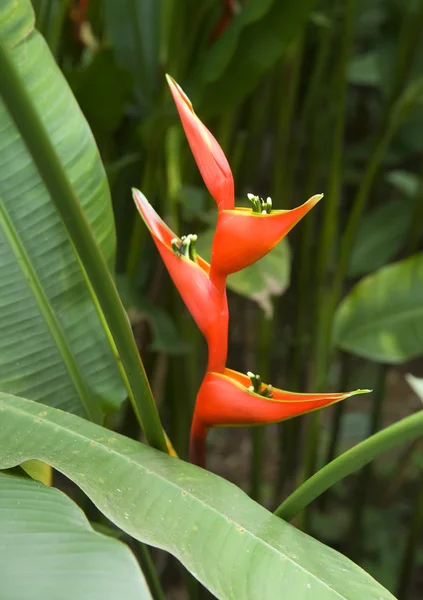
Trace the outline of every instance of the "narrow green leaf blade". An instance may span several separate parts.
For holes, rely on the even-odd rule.
[[[104,514],[117,525],[135,538],[171,552],[220,600],[273,600],[277,597],[320,600],[392,600],[393,596],[362,570],[340,554],[316,541],[273,515],[253,501],[238,488],[213,474],[124,437],[70,414],[48,407],[41,411],[39,405],[24,399],[0,393],[0,468],[11,467],[27,459],[36,458],[52,465],[79,485]]]
[[[334,341],[337,346],[351,353],[376,361],[395,364],[404,362],[423,353],[423,252],[408,259],[383,268],[361,280],[341,303],[335,315],[334,330]]]
[[[59,491],[32,480],[0,473],[0,563],[1,597],[8,600],[45,600],[59,597],[63,600],[122,600],[152,600],[145,581],[134,557],[127,546],[115,539],[95,532],[80,509],[66,496]]]

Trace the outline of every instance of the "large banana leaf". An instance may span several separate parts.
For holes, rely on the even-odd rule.
[[[63,493],[34,481],[7,474],[0,473],[0,563],[1,597],[5,600],[43,600],[57,598],[65,600],[152,600],[145,581],[134,557],[127,546],[117,540],[94,531],[80,509]]]
[[[323,545],[270,513],[233,485],[211,473],[96,425],[76,416],[17,397],[0,393],[0,468],[12,467],[26,459],[35,458],[49,463],[76,483],[111,521],[135,538],[171,552],[220,600],[274,600],[280,598],[308,600],[392,600],[393,596],[360,568],[336,551]]]
[[[28,397],[99,421],[103,412],[120,404],[125,394],[113,355],[101,324],[80,264],[49,194],[11,117],[0,98],[0,389]],[[34,16],[29,0],[3,0],[0,7],[0,39],[10,47],[23,84],[30,93],[79,199],[99,245],[110,266],[114,262],[115,236],[109,189],[104,169],[92,134],[64,78],[56,65],[44,40],[34,28]]]
[[[337,346],[351,353],[373,360],[388,363],[399,363],[404,362],[423,353],[423,253],[385,267],[361,280],[341,303],[335,316],[334,331],[334,340]]]

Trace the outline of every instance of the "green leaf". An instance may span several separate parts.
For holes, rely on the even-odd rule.
[[[132,82],[129,73],[116,64],[113,53],[110,49],[104,49],[94,55],[90,63],[68,73],[68,80],[79,104],[93,131],[97,141],[114,132],[123,117],[124,109],[130,97],[132,89]]]
[[[13,0],[3,0],[0,5],[0,36],[8,46],[13,47],[34,28],[35,21],[35,14],[29,2],[17,2]]]
[[[74,481],[112,522],[135,538],[171,552],[220,600],[245,600],[253,598],[273,600],[277,597],[296,598],[311,597],[316,600],[392,600],[393,596],[351,561],[274,516],[233,485],[211,473],[72,415],[47,406],[42,412],[35,402],[0,393],[0,468],[10,468],[26,459],[35,458],[48,463]]]
[[[361,85],[378,86],[380,79],[380,73],[378,67],[378,57],[376,53],[372,51],[368,52],[368,53],[358,56],[353,57],[349,64],[347,74],[349,83],[357,85]]]
[[[334,342],[339,348],[375,361],[395,364],[404,362],[423,353],[423,254],[420,253],[408,259],[383,268],[361,280],[341,303],[336,312],[334,327]]]
[[[157,91],[159,68],[158,62],[159,54],[159,17],[160,3],[155,0],[144,0],[140,2],[136,0],[126,0],[119,2],[112,0],[104,0],[105,20],[105,26],[118,64],[128,70],[133,76],[135,93],[139,106],[144,110],[151,108]]]
[[[291,265],[290,250],[286,237],[264,257],[252,265],[236,273],[230,275],[227,280],[227,287],[233,291],[246,297],[256,302],[269,318],[272,316],[273,309],[272,304],[272,297],[282,295],[289,286]],[[210,260],[214,229],[209,229],[199,235],[197,245],[198,253],[208,261]]]
[[[127,311],[132,324],[138,323],[142,321],[147,321],[151,328],[152,332],[152,342],[149,348],[153,351],[176,356],[179,356],[187,353],[190,347],[180,336],[173,318],[163,309],[159,306],[155,305],[146,298],[142,297],[140,292],[136,289],[132,280],[127,275],[117,275],[116,284],[122,301]]]
[[[410,386],[420,399],[423,403],[423,378],[419,378],[414,376],[411,374],[406,374],[405,377],[407,381]]]
[[[417,201],[413,199],[402,199],[389,201],[368,213],[364,218],[358,230],[350,257],[348,272],[349,277],[357,277],[375,270],[383,266],[398,254],[405,244],[410,230]]]
[[[3,391],[25,395],[31,399],[62,408],[99,421],[104,413],[117,407],[126,396],[111,349],[98,315],[82,269],[61,219],[28,150],[6,108],[0,99],[0,307],[0,386]],[[113,266],[115,249],[115,231],[109,190],[105,173],[96,145],[88,126],[45,42],[38,32],[22,26],[10,52],[22,83],[34,102],[78,197],[98,243],[109,265]],[[14,15],[17,23],[27,23],[27,15],[32,13],[30,3],[8,1],[1,6],[3,11],[12,6],[18,7]]]
[[[389,172],[386,176],[386,180],[394,187],[398,190],[408,198],[413,198],[417,195],[419,186],[420,180],[419,176],[414,173],[406,171],[400,170],[395,170]]]
[[[277,509],[274,513],[282,518],[290,520],[298,514],[307,506],[332,486],[346,477],[357,471],[381,455],[394,449],[401,445],[409,443],[422,437],[423,427],[423,409],[380,431],[361,442],[326,465],[296,489]]]
[[[257,86],[261,78],[275,63],[303,28],[310,13],[315,0],[298,0],[294,3],[281,2],[276,0],[249,0],[222,35],[213,44],[208,52],[198,64],[193,83],[198,87],[200,98],[193,98],[203,114],[219,114],[236,106]]]
[[[0,557],[1,595],[6,600],[42,600],[56,598],[63,600],[121,600],[150,600],[151,596],[137,562],[127,546],[116,540],[94,531],[81,510],[63,493],[28,479],[0,473],[0,528],[1,532]]]

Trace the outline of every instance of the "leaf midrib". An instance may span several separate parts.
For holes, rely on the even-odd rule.
[[[218,509],[205,502],[191,492],[189,488],[185,488],[167,479],[159,473],[142,465],[111,447],[92,439],[77,431],[68,428],[59,423],[50,420],[45,416],[38,416],[36,417],[56,430],[62,430],[68,437],[70,432],[75,436],[82,439],[86,443],[91,445],[93,442],[107,453],[107,455],[114,454],[129,464],[134,465],[138,468],[144,471],[148,471],[165,484],[183,492],[194,501],[215,513],[221,518],[226,519],[226,515]],[[336,594],[341,600],[346,600],[346,597],[333,588],[288,555],[278,551],[274,546],[248,529],[243,524],[239,523],[231,517],[231,521],[233,525],[232,529],[238,527],[242,528],[246,533],[260,544],[268,548],[277,556],[284,556],[284,558],[332,592]],[[33,414],[15,406],[4,402],[0,397],[0,403],[8,410],[17,414],[22,414],[26,418],[35,416]],[[68,414],[69,418],[79,418],[74,415]],[[79,486],[84,490],[84,485],[82,481]],[[48,460],[44,455],[42,458],[46,463]],[[59,470],[56,465],[50,465]],[[57,409],[53,409],[59,412],[64,412]],[[21,402],[21,398],[15,397]],[[8,394],[9,398],[14,395]],[[66,476],[70,476],[64,472]]]
[[[30,288],[42,314],[58,350],[72,382],[88,417],[92,420],[100,421],[100,414],[91,400],[91,395],[79,371],[79,367],[72,354],[69,349],[65,331],[63,329],[40,283],[35,270],[16,229],[6,210],[1,197],[0,200],[0,221],[6,238],[20,268]]]

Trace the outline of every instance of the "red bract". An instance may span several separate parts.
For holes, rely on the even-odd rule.
[[[249,376],[226,368],[223,373],[217,373],[207,372],[198,394],[197,407],[199,419],[205,427],[264,424],[277,422],[327,406],[351,396],[362,393],[367,393],[369,390],[357,390],[345,393],[295,393],[270,387],[270,397],[262,395],[270,386],[262,382],[259,394],[252,390],[252,381]]]
[[[185,303],[207,340],[209,356],[207,371],[198,394],[192,423],[190,455],[192,461],[204,466],[207,433],[210,427],[264,424],[280,421],[321,408],[367,390],[339,393],[299,394],[273,388],[262,383],[260,377],[251,373],[245,375],[225,368],[228,334],[228,314],[225,289],[227,275],[247,267],[267,254],[321,198],[322,194],[314,196],[301,206],[289,211],[273,210],[271,200],[248,194],[253,209],[234,208],[234,185],[228,162],[216,140],[194,113],[190,102],[176,82],[168,76],[168,81],[193,153],[207,187],[218,204],[219,213],[212,248],[212,256],[210,265],[194,254],[190,256],[191,242],[196,236],[178,239],[159,217],[141,193],[135,190],[134,197],[140,212],[150,231],[169,272]]]
[[[246,208],[237,208],[230,210],[223,210],[219,212],[212,248],[212,267],[227,275],[240,270],[252,264],[264,256],[287,235],[290,230],[311,210],[324,195],[320,194],[314,196],[302,205],[292,210],[275,210],[267,214],[260,214]]]
[[[198,394],[191,432],[191,457],[193,461],[203,463],[205,452],[205,440],[209,428],[221,426],[247,426],[273,423],[281,421],[325,407],[354,395],[368,392],[370,390],[357,390],[345,393],[315,393],[307,394],[290,392],[272,387],[260,382],[255,392],[253,384],[254,375],[249,376],[226,368],[223,373],[206,373]]]
[[[234,207],[234,183],[232,173],[228,162],[221,148],[211,133],[195,114],[191,102],[181,88],[171,77],[167,75],[167,80],[175,102],[188,141],[204,182],[210,193],[217,203],[219,209],[229,209]]]
[[[198,256],[195,261],[176,253],[171,245],[181,241],[162,220],[145,197],[139,190],[133,189],[133,196],[138,209],[152,236],[158,250],[174,283],[181,295],[184,302],[207,341],[209,350],[209,363],[208,368],[219,371],[223,370],[226,361],[228,316],[226,293],[223,285],[219,290],[211,281],[209,275],[210,267],[208,263]]]

